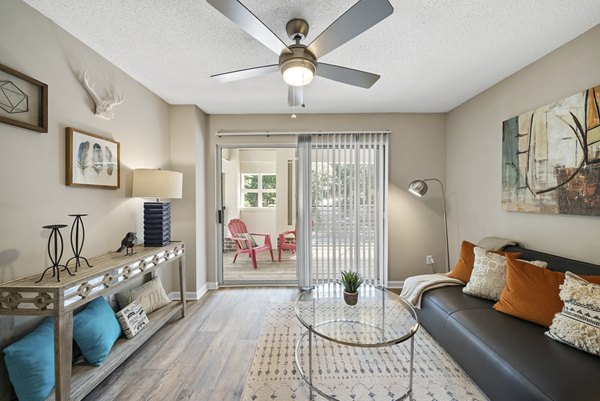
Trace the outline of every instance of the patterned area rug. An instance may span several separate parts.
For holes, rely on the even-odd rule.
[[[391,347],[373,348],[361,348],[341,346],[313,335],[313,382],[324,391],[340,400],[365,401],[381,401],[394,400],[405,393],[409,378],[410,342]],[[294,361],[295,346],[305,330],[296,317],[292,302],[273,302],[268,305],[266,317],[252,365],[245,384],[242,401],[268,401],[309,400],[308,386],[297,371]],[[484,401],[489,400],[463,371],[426,331],[420,328],[415,337],[412,401]],[[306,336],[300,347],[300,362],[303,369],[308,370],[308,341]],[[315,401],[326,399],[315,394]]]

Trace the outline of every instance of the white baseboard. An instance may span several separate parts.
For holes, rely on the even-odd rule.
[[[219,288],[218,282],[207,282],[206,285],[208,290],[215,290]]]
[[[388,281],[387,289],[388,288],[402,288],[403,286],[404,281]]]
[[[198,300],[204,295],[205,295],[212,283],[207,283],[195,292],[185,292],[186,300]],[[168,294],[168,295],[171,300],[180,300],[180,292],[178,291],[174,291]]]

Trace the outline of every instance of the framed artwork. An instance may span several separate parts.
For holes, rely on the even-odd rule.
[[[110,189],[116,189],[120,188],[120,144],[113,140],[95,135],[75,128],[66,127],[66,186],[80,186]]]
[[[48,132],[48,86],[45,84],[15,70],[0,64],[0,122],[1,122],[43,133]]]
[[[517,116],[503,122],[502,190],[502,205],[504,210],[528,212],[600,216],[600,85],[599,85]]]

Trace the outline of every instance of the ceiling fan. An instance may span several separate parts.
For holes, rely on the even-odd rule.
[[[294,43],[288,46],[268,27],[238,0],[207,0],[207,2],[249,34],[279,55],[278,63],[217,74],[210,76],[221,82],[228,82],[265,75],[279,70],[288,86],[288,104],[293,107],[303,105],[303,87],[309,84],[315,75],[342,83],[369,89],[381,76],[375,74],[318,61],[321,57],[354,38],[378,23],[393,13],[393,8],[388,0],[360,0],[356,3],[336,20],[308,45],[302,44],[308,33],[309,25],[304,19],[293,19],[286,23],[286,31],[289,37]]]

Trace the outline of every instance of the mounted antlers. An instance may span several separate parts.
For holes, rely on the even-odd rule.
[[[96,105],[96,109],[95,114],[99,117],[110,120],[114,117],[114,113],[113,108],[118,105],[122,104],[124,101],[124,94],[120,96],[114,94],[112,99],[108,100],[104,100],[99,97],[95,91],[94,88],[95,83],[90,83],[87,68],[84,73],[83,79],[85,88],[93,100]]]

